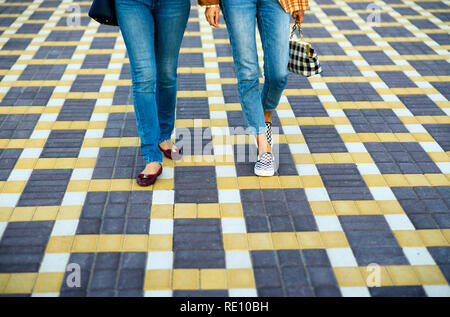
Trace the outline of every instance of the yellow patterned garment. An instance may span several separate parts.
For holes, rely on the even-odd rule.
[[[281,5],[287,13],[292,13],[299,10],[306,10],[310,7],[309,6],[308,0],[279,0],[279,1]],[[216,5],[220,3],[220,0],[198,0],[199,5],[211,6]]]

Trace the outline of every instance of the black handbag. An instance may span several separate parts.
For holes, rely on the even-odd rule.
[[[114,26],[118,26],[117,18],[115,11],[115,0],[94,0],[90,8],[88,15],[93,19],[101,24],[109,25]]]

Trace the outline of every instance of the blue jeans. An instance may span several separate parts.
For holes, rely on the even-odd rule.
[[[116,0],[115,3],[118,22],[127,50],[130,63],[132,82],[132,93],[138,131],[141,142],[141,149],[146,163],[155,162],[162,163],[162,154],[157,144],[170,139],[174,128],[177,85],[177,69],[178,57],[182,39],[190,12],[190,0]]]
[[[238,84],[238,90],[245,120],[249,129],[249,133],[259,135],[265,132],[264,112],[271,112],[276,109],[287,81],[289,56],[290,17],[283,9],[277,0],[221,0],[220,6],[225,20],[232,48],[234,62],[236,69]],[[256,22],[260,34],[264,55],[264,73],[265,81],[261,94],[259,88],[259,80],[260,68],[258,62],[256,39]]]

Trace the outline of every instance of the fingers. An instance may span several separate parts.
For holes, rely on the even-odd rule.
[[[214,27],[219,27],[219,8],[207,8],[205,11],[205,16],[209,24]]]
[[[304,20],[304,10],[300,10],[293,12],[292,16],[295,21],[298,22],[302,23]]]

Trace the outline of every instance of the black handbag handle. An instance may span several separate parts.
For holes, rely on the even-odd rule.
[[[292,39],[293,35],[294,35],[296,30],[298,30],[300,38],[301,39],[303,39],[303,35],[302,31],[301,24],[300,22],[296,21],[292,28],[290,36],[290,39]]]

